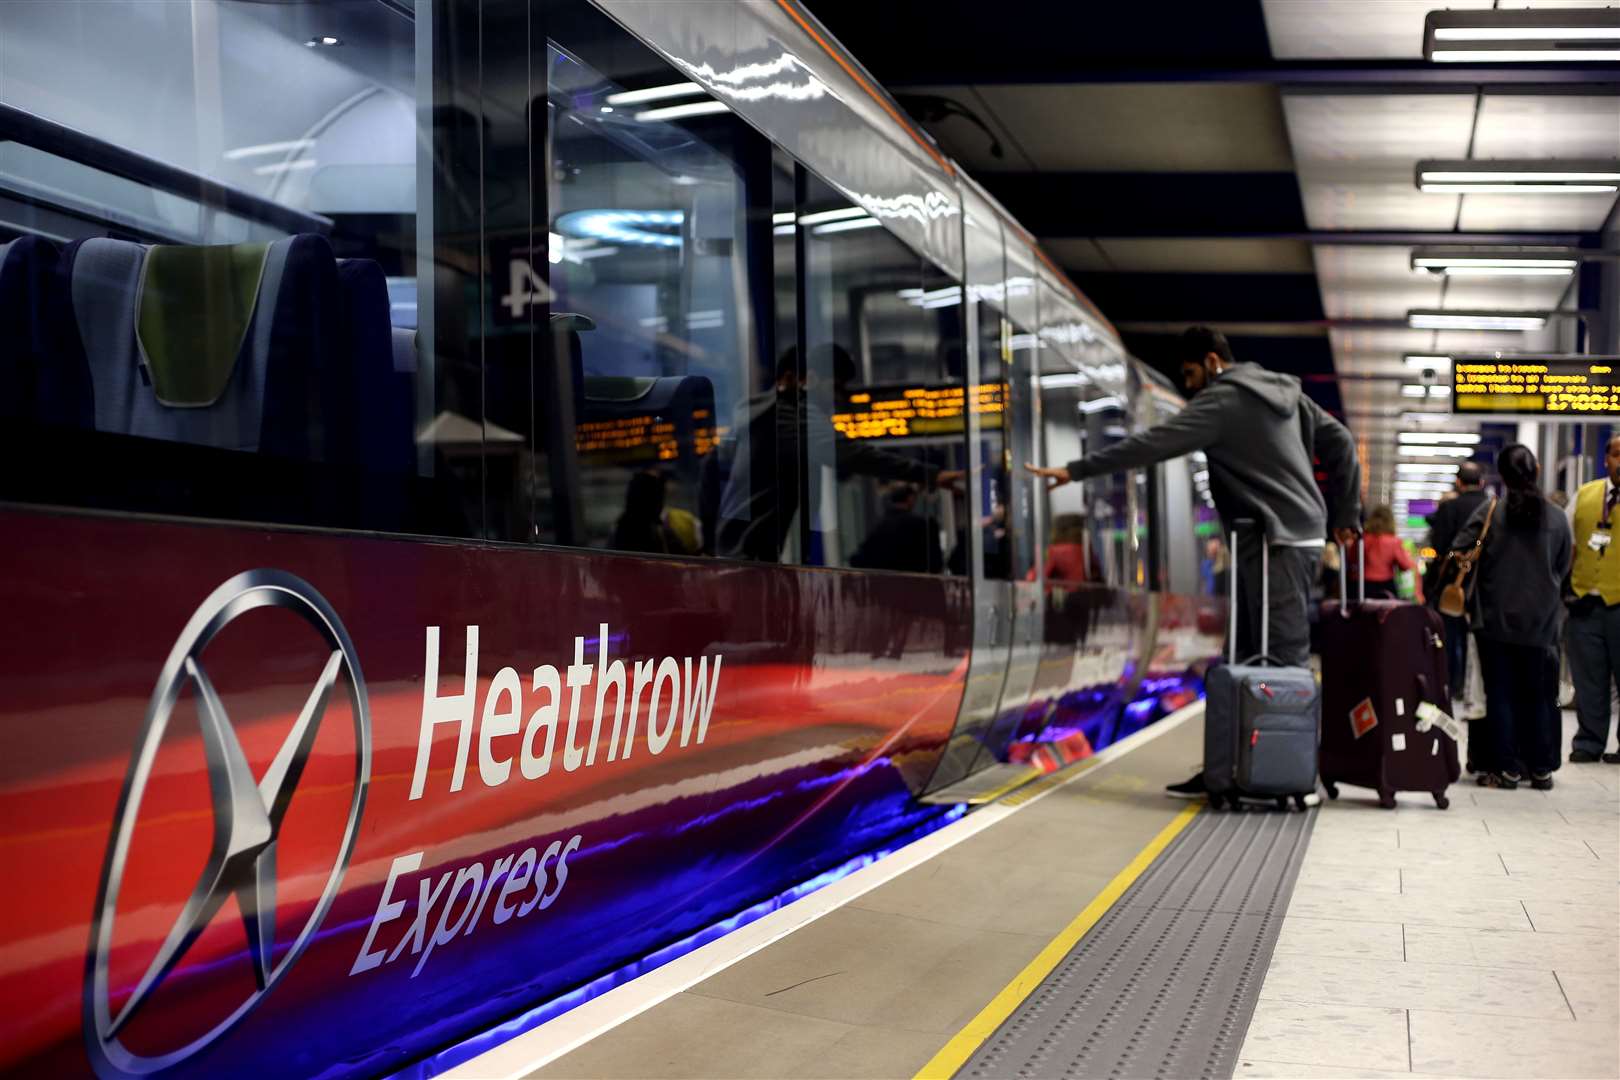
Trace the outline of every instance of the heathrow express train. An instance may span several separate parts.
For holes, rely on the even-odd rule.
[[[0,1072],[50,1075],[431,1073],[496,1028],[512,1031],[964,813],[968,788],[1095,751],[1189,699],[1222,622],[1212,583],[1222,559],[1198,459],[1043,493],[1021,465],[1064,460],[1162,419],[1180,403],[1009,216],[912,124],[796,0],[111,0],[98,4],[16,0],[0,7],[0,763]]]

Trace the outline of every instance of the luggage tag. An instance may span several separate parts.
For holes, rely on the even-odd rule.
[[[1417,718],[1416,731],[1425,732],[1437,728],[1454,741],[1459,741],[1462,733],[1460,725],[1456,720],[1432,703],[1424,702],[1417,707],[1415,714]]]

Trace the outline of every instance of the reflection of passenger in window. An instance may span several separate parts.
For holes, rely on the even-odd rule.
[[[624,510],[617,520],[609,545],[616,550],[659,554],[696,555],[701,547],[695,521],[689,512],[666,507],[667,476],[655,470],[644,470],[633,473],[627,487]]]
[[[723,490],[718,509],[716,552],[722,556],[779,562],[795,514],[799,511],[798,439],[807,438],[810,463],[835,462],[839,479],[857,475],[911,483],[929,489],[940,487],[958,490],[963,474],[958,470],[948,470],[838,434],[827,411],[815,404],[817,383],[831,372],[835,395],[842,395],[857,373],[849,352],[837,345],[820,345],[810,351],[810,363],[801,379],[796,348],[787,350],[779,360],[773,387],[743,402],[733,426],[733,436],[719,450],[713,467],[705,470],[705,482]],[[822,500],[832,498],[833,492],[822,492],[813,469],[809,513],[818,514]]]
[[[885,497],[885,513],[849,559],[849,565],[858,568],[924,573],[939,573],[945,565],[937,521],[917,512],[919,490],[915,484],[902,482],[891,487]]]

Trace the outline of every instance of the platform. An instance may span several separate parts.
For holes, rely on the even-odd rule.
[[[576,1010],[457,1069],[454,1075],[571,1078],[1025,1076],[1302,1076],[1607,1077],[1620,1074],[1620,768],[1566,765],[1553,792],[1479,790],[1464,777],[1447,812],[1414,795],[1389,812],[1356,788],[1311,813],[1212,814],[1162,797],[1162,784],[1183,777],[1199,756],[1201,713],[1192,708],[1092,763],[1046,778],[948,828],[992,821],[884,881],[757,948],[740,941],[736,958],[710,954],[703,977],[661,971],[620,989],[623,1022]]]

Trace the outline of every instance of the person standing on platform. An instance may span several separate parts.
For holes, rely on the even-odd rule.
[[[1364,568],[1365,599],[1398,599],[1396,576],[1397,570],[1416,571],[1416,563],[1397,535],[1393,509],[1387,505],[1379,505],[1368,514],[1363,537],[1357,542],[1365,552],[1364,558],[1359,552],[1351,552],[1349,567]],[[1415,599],[1417,603],[1423,603],[1423,584],[1414,576]]]
[[[1567,643],[1579,726],[1568,758],[1571,763],[1620,762],[1620,753],[1606,751],[1612,718],[1611,688],[1620,680],[1620,549],[1609,558],[1616,509],[1620,502],[1620,434],[1608,440],[1605,457],[1605,477],[1582,485],[1567,512],[1574,543],[1574,562],[1571,572],[1572,593]]]
[[[1481,540],[1475,565],[1476,637],[1487,699],[1486,717],[1470,726],[1470,753],[1480,785],[1515,789],[1527,774],[1535,790],[1550,790],[1559,761],[1558,666],[1557,649],[1563,618],[1562,587],[1571,564],[1572,538],[1564,513],[1544,499],[1537,485],[1538,463],[1529,447],[1511,443],[1497,457],[1497,469],[1507,490],[1506,496],[1481,508],[1453,540],[1453,551],[1469,551]]]
[[[1189,401],[1172,419],[1063,467],[1026,467],[1031,473],[1048,478],[1050,489],[1090,477],[1152,464],[1203,449],[1208,456],[1211,492],[1227,534],[1236,520],[1252,518],[1264,524],[1264,538],[1243,534],[1233,557],[1239,577],[1237,653],[1246,658],[1258,651],[1263,542],[1270,547],[1269,601],[1270,653],[1281,665],[1304,667],[1309,663],[1310,596],[1329,529],[1341,543],[1353,542],[1360,518],[1359,495],[1360,471],[1354,440],[1346,428],[1302,392],[1299,379],[1235,360],[1224,334],[1206,327],[1192,327],[1180,338],[1180,363]],[[1206,791],[1202,774],[1166,790],[1175,797],[1197,798]],[[1325,500],[1315,478],[1313,455],[1328,474],[1330,498]]]
[[[1446,554],[1451,551],[1457,534],[1488,500],[1489,496],[1483,487],[1483,468],[1479,462],[1467,461],[1460,465],[1455,480],[1455,496],[1441,503],[1430,519],[1431,545],[1437,553],[1436,568],[1444,568]],[[1483,716],[1484,703],[1471,689],[1480,681],[1468,679],[1469,626],[1467,617],[1442,617],[1444,622],[1451,696],[1463,720],[1472,720]],[[1429,594],[1438,599],[1444,581],[1431,580]]]

